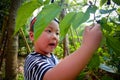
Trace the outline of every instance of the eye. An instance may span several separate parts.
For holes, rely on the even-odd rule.
[[[47,29],[49,30],[45,30],[47,33],[51,33],[51,30]]]
[[[59,32],[57,32],[56,35],[59,35]]]

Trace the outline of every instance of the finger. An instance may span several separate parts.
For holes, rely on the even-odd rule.
[[[91,29],[100,29],[100,27],[101,29],[100,24],[95,24],[93,28]]]
[[[85,29],[85,31],[89,31],[92,27],[90,26],[86,26]]]
[[[91,30],[94,26],[89,26]]]
[[[94,26],[100,27],[100,24],[95,24]]]

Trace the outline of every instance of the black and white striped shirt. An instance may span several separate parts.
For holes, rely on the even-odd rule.
[[[32,52],[34,53],[29,54],[26,58],[24,68],[24,74],[25,80],[42,80],[45,73],[47,71],[52,68],[58,63],[58,59],[52,54],[51,53],[51,57],[49,57],[42,55],[38,53]]]

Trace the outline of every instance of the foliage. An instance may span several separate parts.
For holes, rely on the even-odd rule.
[[[103,76],[101,80],[113,80],[113,79],[107,76]]]
[[[48,25],[50,21],[54,19],[56,17],[58,17],[62,9],[67,9],[67,13],[65,17],[60,22],[61,36],[62,40],[67,33],[71,33],[70,31],[71,27],[73,31],[77,31],[79,33],[83,27],[80,26],[84,24],[84,26],[88,24],[90,25],[93,24],[98,23],[101,25],[103,34],[103,40],[100,47],[93,56],[93,57],[90,62],[87,66],[86,70],[82,72],[79,78],[83,77],[85,75],[91,75],[95,77],[97,75],[95,74],[100,68],[100,64],[105,64],[108,66],[113,66],[111,67],[116,69],[117,70],[113,73],[117,73],[120,74],[120,51],[120,9],[120,1],[116,0],[90,0],[92,1],[84,0],[80,2],[79,2],[76,0],[71,1],[67,0],[65,1],[68,2],[68,5],[64,4],[61,4],[59,0],[56,1],[55,3],[49,4],[49,0],[44,1],[42,0],[36,1],[38,0],[32,0],[29,2],[27,2],[21,6],[18,12],[18,16],[16,22],[16,32],[15,32],[16,34],[18,30],[25,25],[26,25],[27,20],[32,16],[32,12],[37,8],[41,6],[43,6],[42,11],[40,11],[37,17],[37,20],[35,24],[35,38],[36,40],[47,25]],[[72,52],[78,48],[80,46],[80,42],[79,41],[78,43],[77,38],[72,37],[69,35],[70,44],[69,47],[71,51],[69,52]],[[61,43],[59,45],[54,52],[58,54],[56,54],[60,59],[62,56],[62,52],[63,52]],[[73,35],[73,36],[77,35],[81,40],[81,36],[74,32]],[[100,80],[105,80],[108,78],[105,76]],[[24,9],[24,13],[29,13],[27,14],[22,14],[22,10]],[[75,44],[71,42],[73,41],[71,40],[76,40],[72,42],[74,42],[77,41]],[[37,5],[35,6],[26,6],[28,5]],[[24,18],[21,16],[25,16]],[[38,27],[41,26],[43,27]]]
[[[31,16],[34,10],[40,6],[40,3],[37,2],[39,1],[33,0],[32,1],[24,3],[19,9],[17,15],[18,15],[16,19],[16,27],[15,31],[16,29],[15,33],[17,33],[19,31],[20,27],[23,27],[26,23],[27,19]],[[25,11],[24,13],[22,12]],[[21,19],[22,17],[22,21]]]
[[[60,25],[61,34],[60,34],[63,40],[64,35],[65,36],[69,29],[74,18],[75,18],[75,14],[77,13],[74,12],[70,12],[72,13],[68,13],[61,22]]]
[[[57,47],[54,51],[54,53],[59,59],[63,58],[63,52],[62,45],[58,44],[60,45],[58,46]]]
[[[8,16],[9,13],[8,12],[10,5],[10,0],[1,0],[0,3],[0,9],[1,7],[0,12],[0,32],[2,29],[2,24],[5,16]]]
[[[23,74],[19,73],[18,76],[18,80],[24,80],[24,78]]]

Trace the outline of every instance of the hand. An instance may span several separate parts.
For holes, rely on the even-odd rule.
[[[95,24],[94,26],[89,26],[85,27],[85,30],[83,34],[83,40],[82,45],[84,45],[94,50],[96,50],[99,46],[102,39],[102,34],[101,29],[99,24]]]

